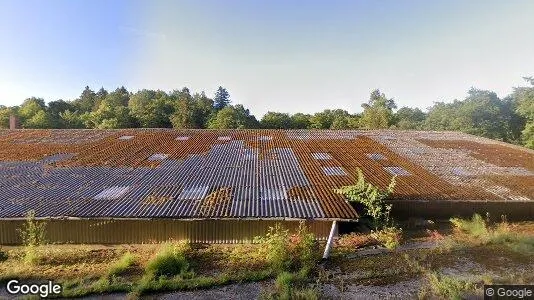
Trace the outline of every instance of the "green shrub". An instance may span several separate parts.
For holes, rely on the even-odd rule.
[[[461,280],[452,276],[439,275],[435,272],[431,272],[427,274],[427,279],[430,286],[431,292],[435,295],[441,297],[445,299],[462,299],[462,297],[466,292],[475,290],[476,286],[473,282]]]
[[[38,246],[46,244],[46,223],[36,221],[35,216],[35,210],[29,210],[26,215],[26,221],[18,231],[22,240],[22,242],[25,247],[25,252],[24,261],[31,264],[35,264],[39,262],[40,258],[37,249]]]
[[[450,221],[454,226],[456,230],[469,235],[475,238],[484,240],[485,241],[489,240],[489,232],[485,220],[478,214],[474,214],[470,220],[466,220],[459,218],[451,218]]]
[[[459,244],[478,245],[492,244],[497,245],[503,245],[516,252],[528,255],[534,254],[534,236],[525,235],[513,231],[510,224],[505,220],[494,226],[489,226],[483,218],[479,214],[474,214],[470,220],[466,220],[458,218],[453,218],[450,220],[455,229],[455,233],[453,236],[453,243]]]
[[[117,276],[124,274],[128,269],[136,263],[136,259],[134,255],[130,252],[126,252],[122,257],[111,266],[108,272],[108,277]]]
[[[308,273],[316,266],[316,264],[320,257],[319,258],[318,246],[315,235],[313,233],[309,232],[308,228],[302,220],[299,224],[299,228],[297,234],[292,236],[290,243],[295,245],[294,251],[296,256],[299,260],[299,264],[297,267],[301,269],[301,272]]]
[[[293,285],[295,280],[295,276],[291,273],[285,271],[280,273],[277,277],[275,281],[275,286],[280,299],[290,299],[291,297],[291,293]]]
[[[396,183],[395,176],[392,178],[387,190],[382,190],[370,183],[366,182],[365,178],[361,169],[358,169],[358,179],[355,185],[342,187],[339,189],[335,189],[335,192],[344,195],[349,202],[354,202],[363,204],[366,211],[366,215],[370,216],[373,220],[375,229],[391,225],[390,213],[392,208],[392,204],[387,204],[385,201],[393,192]]]
[[[290,235],[288,230],[284,229],[278,222],[274,227],[270,227],[266,235],[262,237],[256,237],[254,241],[261,244],[259,249],[260,256],[265,258],[273,271],[278,272],[295,270],[299,269],[303,269],[306,273],[313,269],[318,259],[317,242],[314,234],[309,232],[307,227],[304,222],[301,222],[297,233]]]
[[[28,246],[37,246],[41,245],[46,244],[46,222],[40,222],[36,221],[35,216],[35,210],[29,210],[26,215],[26,222],[22,226],[22,228],[18,229],[20,235],[22,240],[23,245]]]
[[[260,253],[265,257],[273,270],[277,271],[281,271],[289,269],[291,265],[291,258],[288,244],[289,238],[289,231],[283,228],[281,224],[276,223],[274,227],[270,227],[265,236],[255,238],[253,242],[259,243],[263,246],[259,248]]]
[[[160,276],[167,276],[171,277],[177,275],[185,275],[189,269],[189,263],[186,258],[186,253],[189,249],[189,244],[185,243],[179,244],[165,244],[160,252],[151,260],[147,264],[146,268],[146,272],[156,278]]]
[[[386,227],[380,230],[376,231],[375,231],[371,234],[377,241],[388,249],[393,250],[397,248],[400,244],[400,243],[402,236],[402,229],[394,227]]]
[[[4,251],[0,246],[0,262],[6,261],[8,259],[8,255],[6,251]]]

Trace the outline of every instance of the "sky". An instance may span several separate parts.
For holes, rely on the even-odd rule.
[[[448,0],[444,1],[386,0],[351,1],[243,0],[138,1],[76,0],[0,0],[0,105],[17,105],[30,96],[43,97],[46,101],[75,99],[87,85],[96,90],[103,86],[110,91],[121,85],[134,92],[142,88],[169,90],[187,87],[193,92],[203,91],[212,96],[219,85],[229,90],[233,104],[242,104],[258,117],[269,111],[313,113],[328,108],[342,108],[352,113],[361,112],[361,104],[367,101],[371,91],[378,88],[401,106],[428,108],[435,102],[465,98],[470,87],[495,91],[501,98],[510,93],[513,87],[526,85],[522,77],[534,75],[534,1],[528,0]]]

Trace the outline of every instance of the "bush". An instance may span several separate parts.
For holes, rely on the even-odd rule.
[[[108,272],[108,278],[124,274],[128,269],[136,263],[136,259],[134,255],[129,252],[126,252],[122,257],[111,266]]]
[[[377,231],[373,232],[372,235],[377,241],[388,249],[393,250],[397,248],[400,244],[400,243],[402,236],[402,229],[394,227],[387,227]]]
[[[450,221],[454,226],[455,230],[464,233],[468,234],[468,235],[478,239],[482,239],[486,241],[489,240],[489,232],[485,220],[478,214],[474,214],[470,220],[466,220],[458,218],[451,218]]]
[[[363,204],[366,211],[366,215],[370,216],[373,220],[375,228],[381,228],[391,225],[390,214],[392,208],[392,204],[387,204],[385,201],[393,192],[396,182],[394,176],[392,179],[387,189],[386,190],[382,190],[370,183],[366,182],[365,178],[361,169],[358,169],[358,179],[356,184],[351,186],[345,186],[339,189],[336,189],[335,192],[344,195],[349,202],[354,202]]]
[[[453,236],[453,243],[457,244],[480,245],[490,244],[503,245],[507,247],[513,251],[528,255],[534,254],[534,237],[514,232],[511,225],[503,217],[503,221],[495,226],[489,226],[483,218],[479,214],[474,214],[470,220],[466,220],[458,218],[453,218],[450,220],[454,227],[455,233]]]
[[[188,243],[182,243],[178,244],[165,244],[160,252],[151,260],[147,264],[146,268],[146,272],[154,277],[165,276],[186,275],[189,268],[189,264],[186,258],[186,252],[190,249]]]
[[[337,241],[337,246],[342,250],[352,250],[363,247],[378,244],[378,241],[370,235],[366,234],[357,233],[351,232],[353,233],[341,235]]]
[[[26,215],[26,222],[22,226],[22,228],[18,230],[22,240],[23,245],[32,247],[41,245],[46,244],[46,222],[40,222],[36,221],[35,216],[35,210],[29,210]]]
[[[264,256],[270,265],[273,270],[277,271],[281,271],[289,269],[291,265],[291,258],[288,245],[289,237],[289,231],[284,229],[279,223],[276,223],[274,227],[270,227],[267,233],[264,237],[255,237],[254,242],[262,244],[262,247],[258,248],[263,257]]]
[[[28,263],[33,264],[37,263],[40,259],[39,255],[36,249],[39,245],[43,245],[46,244],[46,223],[36,221],[35,216],[35,210],[29,210],[26,215],[26,222],[22,226],[22,228],[18,229],[20,235],[24,246],[25,246],[25,252],[24,261]]]
[[[8,256],[7,252],[6,252],[0,248],[0,262],[6,261],[8,258]]]
[[[316,241],[315,235],[309,231],[307,227],[302,220],[299,224],[299,229],[297,234],[291,236],[290,241],[290,245],[292,244],[296,246],[292,252],[296,254],[299,260],[299,265],[296,267],[300,268],[302,272],[306,274],[314,268],[319,258],[318,245]]]
[[[473,291],[476,287],[474,283],[467,281],[461,280],[451,276],[439,275],[434,272],[427,273],[427,278],[432,292],[434,295],[439,296],[445,299],[461,299],[464,294],[469,291]]]
[[[293,284],[295,280],[295,276],[293,274],[284,271],[280,273],[277,277],[275,281],[275,286],[278,294],[281,299],[290,299],[291,297],[291,291]]]
[[[273,227],[270,227],[268,233],[263,237],[256,237],[254,241],[261,244],[259,251],[260,255],[268,262],[272,270],[276,272],[288,271],[302,269],[306,273],[313,269],[318,259],[317,243],[314,234],[309,232],[304,222],[300,222],[298,233],[292,235],[278,223]]]

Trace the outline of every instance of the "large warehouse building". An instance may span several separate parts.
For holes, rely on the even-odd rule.
[[[485,211],[522,217],[534,216],[534,151],[474,136],[452,132],[395,131],[265,130],[204,130],[126,129],[119,130],[0,130],[0,244],[20,243],[17,231],[29,210],[35,210],[37,218],[48,220],[47,231],[51,242],[98,243],[140,243],[173,239],[189,239],[195,242],[240,242],[264,233],[277,222],[283,222],[287,228],[297,228],[299,220],[305,220],[320,238],[328,236],[333,221],[354,221],[358,219],[357,211],[341,196],[335,193],[333,189],[355,183],[359,167],[369,182],[385,188],[393,175],[398,176],[393,202],[396,213],[415,216],[429,212],[437,216]]]

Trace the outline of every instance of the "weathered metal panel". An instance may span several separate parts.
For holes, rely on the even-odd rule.
[[[120,244],[162,242],[170,240],[182,240],[187,239],[195,243],[237,243],[251,241],[256,236],[265,234],[269,228],[278,223],[291,231],[296,231],[299,225],[298,221],[241,220],[198,220],[192,221],[161,219],[146,220],[96,219],[74,219],[60,220],[47,220],[46,232],[48,241],[52,243],[74,243],[89,244],[93,243],[106,244]],[[20,244],[21,240],[17,229],[21,228],[24,222],[23,220],[1,220],[0,225],[0,244]],[[313,233],[320,239],[325,239],[329,233],[331,222],[325,221],[307,221],[306,224]]]

